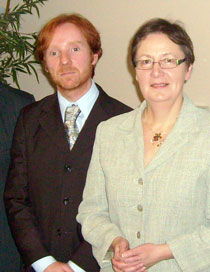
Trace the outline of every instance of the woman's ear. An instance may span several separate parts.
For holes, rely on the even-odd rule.
[[[187,69],[187,71],[185,77],[185,82],[189,80],[191,76],[193,68],[193,64],[191,64]]]

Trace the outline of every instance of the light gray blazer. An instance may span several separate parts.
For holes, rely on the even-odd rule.
[[[195,107],[189,99],[184,95],[184,102],[178,119],[173,129],[148,166],[144,168],[143,159],[143,133],[141,123],[141,114],[145,107],[145,102],[136,110],[113,118],[100,124],[98,128],[94,149],[82,201],[77,218],[82,225],[82,231],[85,239],[92,244],[94,255],[101,267],[103,272],[113,271],[111,266],[109,250],[110,245],[115,237],[122,236],[128,239],[131,248],[146,243],[153,243],[158,244],[167,243],[172,251],[174,259],[160,262],[152,267],[149,271],[174,272],[183,271],[187,272],[210,271],[210,113],[205,110]]]

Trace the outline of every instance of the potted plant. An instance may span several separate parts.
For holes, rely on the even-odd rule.
[[[38,75],[34,66],[38,62],[33,59],[34,50],[37,34],[35,33],[25,33],[21,32],[21,20],[23,15],[29,14],[33,15],[33,11],[40,17],[39,9],[41,5],[43,5],[46,0],[22,0],[22,4],[17,5],[10,10],[10,0],[7,0],[5,10],[0,13],[0,81],[4,83],[8,83],[7,81],[10,77],[19,89],[18,74],[19,72],[31,75],[33,73],[35,75],[38,82]]]

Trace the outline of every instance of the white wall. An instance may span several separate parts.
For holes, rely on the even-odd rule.
[[[23,31],[39,31],[42,25],[46,23],[51,18],[61,13],[69,13],[74,12],[82,14],[90,20],[97,28],[101,34],[102,42],[104,53],[97,66],[95,79],[109,94],[135,108],[139,104],[139,100],[136,89],[133,83],[133,79],[128,71],[127,64],[127,57],[129,41],[139,26],[146,20],[156,17],[162,17],[167,19],[178,20],[182,21],[194,44],[196,60],[194,65],[194,69],[191,80],[185,85],[185,90],[196,104],[203,106],[210,106],[210,45],[210,15],[210,0],[109,0],[49,0],[40,10],[41,16],[39,20],[36,15],[24,17],[23,27]],[[40,85],[36,82],[35,78],[27,76],[22,76],[20,81],[22,89],[33,93],[38,100],[54,91],[40,71]],[[23,1],[20,0],[14,0],[10,2],[12,6]]]

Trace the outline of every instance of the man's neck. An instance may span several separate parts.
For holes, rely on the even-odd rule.
[[[76,102],[78,100],[88,92],[91,87],[92,83],[91,79],[85,82],[85,83],[78,87],[76,87],[72,89],[65,89],[58,86],[57,87],[58,91],[62,94],[61,95],[71,102]]]

